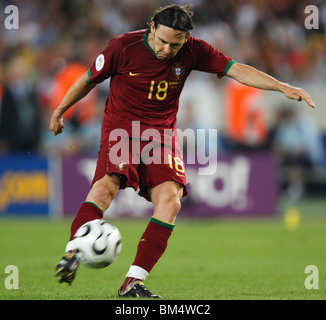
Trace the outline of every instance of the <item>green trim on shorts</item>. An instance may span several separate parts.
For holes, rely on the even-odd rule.
[[[167,228],[171,230],[173,230],[175,226],[176,225],[166,223],[153,217],[151,217],[150,221],[156,224]]]
[[[229,61],[229,62],[226,67],[224,71],[225,74],[227,74],[227,73],[231,67],[235,62],[236,61],[233,60]]]
[[[86,201],[82,203],[87,203],[92,205],[99,209],[100,210],[102,214],[104,214],[103,210],[100,208],[94,203],[89,201]]]

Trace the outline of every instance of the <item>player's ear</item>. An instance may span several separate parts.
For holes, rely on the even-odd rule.
[[[150,24],[150,29],[151,33],[155,33],[155,24],[153,20]]]

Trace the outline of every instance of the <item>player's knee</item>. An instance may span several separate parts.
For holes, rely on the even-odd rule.
[[[170,205],[172,210],[170,211],[173,212],[175,215],[180,211],[181,207],[181,202],[179,197],[178,194],[174,195],[170,200]]]
[[[164,194],[161,196],[157,204],[157,208],[161,211],[165,211],[167,216],[171,215],[171,218],[175,218],[175,217],[180,210],[181,208],[180,196],[179,196],[178,192],[169,192],[171,193]]]
[[[99,185],[92,189],[86,201],[90,201],[98,205],[101,209],[105,211],[109,206],[111,202],[114,198],[116,194],[116,193],[109,189],[104,186]]]
[[[107,186],[100,186],[97,191],[97,196],[98,194],[99,199],[101,199],[101,201],[107,201],[111,202],[115,197],[118,191],[112,188],[108,188]]]
[[[110,206],[111,202],[115,197],[119,189],[119,186],[113,183],[112,183],[107,179],[101,179],[94,184],[87,198],[87,201],[90,201],[95,203],[96,204],[104,211]]]

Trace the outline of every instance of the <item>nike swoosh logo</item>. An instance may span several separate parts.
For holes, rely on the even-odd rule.
[[[129,75],[132,76],[136,76],[141,74],[143,73],[137,73],[129,72]]]

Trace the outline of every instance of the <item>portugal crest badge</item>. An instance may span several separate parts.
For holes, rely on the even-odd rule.
[[[123,171],[125,169],[126,165],[127,164],[122,161],[119,162],[119,163],[115,165],[115,166],[118,171]]]
[[[184,74],[184,65],[183,67],[180,63],[176,63],[172,68],[172,71],[174,75],[176,80],[180,80]]]

